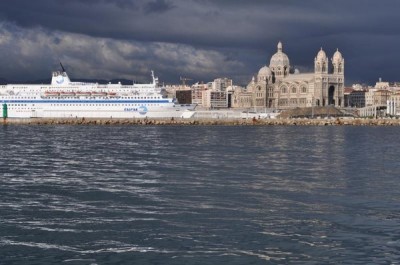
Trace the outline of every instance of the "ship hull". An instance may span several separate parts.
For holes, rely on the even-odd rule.
[[[56,101],[56,103],[41,103],[36,101],[35,103],[13,103],[3,99],[3,109],[5,104],[7,105],[8,113],[8,118],[69,118],[73,117],[84,118],[139,118],[176,118],[181,117],[185,111],[194,109],[196,105],[188,104],[184,105],[167,103],[157,103],[151,104],[141,103],[118,103],[120,102],[99,103],[95,101],[85,101],[85,103],[81,103],[74,101],[76,103],[66,103],[66,101]]]

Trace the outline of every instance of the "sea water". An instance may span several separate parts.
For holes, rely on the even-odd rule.
[[[400,264],[400,127],[341,127],[195,126],[189,127],[163,126],[0,126],[0,264],[304,264]]]

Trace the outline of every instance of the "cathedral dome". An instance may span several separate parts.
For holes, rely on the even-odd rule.
[[[318,53],[316,59],[316,60],[321,61],[327,60],[325,59],[327,58],[326,54],[322,48],[321,46],[321,49]]]
[[[337,62],[339,62],[343,60],[342,54],[338,51],[338,48],[337,51],[334,53],[332,61]]]
[[[279,66],[282,67],[289,67],[290,64],[288,56],[282,51],[282,44],[283,43],[279,42],[277,47],[278,49],[277,53],[274,54],[271,58],[270,63],[270,68]]]
[[[261,76],[265,77],[267,76],[271,76],[272,74],[272,73],[269,67],[267,66],[262,67],[259,71],[258,74],[259,78]]]

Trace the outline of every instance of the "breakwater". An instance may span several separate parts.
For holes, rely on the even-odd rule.
[[[185,126],[191,125],[204,126],[218,125],[227,126],[400,126],[400,119],[389,118],[385,119],[366,119],[358,118],[350,119],[346,118],[318,119],[235,119],[148,119],[150,118],[139,119],[92,118],[39,118],[23,119],[9,118],[1,121],[3,125],[155,125],[160,126],[164,125]]]

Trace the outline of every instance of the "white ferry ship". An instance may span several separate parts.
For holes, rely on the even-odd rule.
[[[121,83],[104,85],[96,83],[71,82],[63,66],[61,71],[52,72],[52,77],[51,84],[43,85],[17,84],[0,85],[0,100],[3,109],[2,114],[10,118],[67,118],[71,117],[104,118],[164,118],[181,117],[184,112],[195,108],[194,104],[184,105],[178,104],[175,99],[167,98],[163,93],[163,88],[158,85],[158,80],[152,71],[152,83],[146,84],[142,84],[122,85]]]

